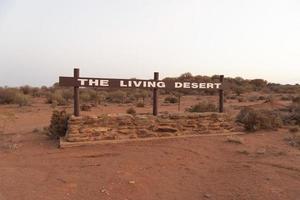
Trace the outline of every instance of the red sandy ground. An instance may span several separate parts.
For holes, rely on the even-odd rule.
[[[57,149],[57,143],[46,136],[32,130],[48,125],[51,111],[47,105],[37,103],[33,106],[23,109],[6,106],[0,108],[2,114],[14,111],[14,119],[8,123],[5,132],[0,135],[0,200],[25,200],[54,199],[91,200],[95,199],[128,200],[198,200],[202,199],[229,200],[300,200],[300,150],[290,146],[284,140],[288,131],[283,129],[276,132],[262,132],[238,136],[244,139],[244,144],[228,143],[225,137],[205,137],[124,143],[125,144],[113,144]],[[115,110],[127,108],[113,106]],[[113,105],[103,108],[96,108],[105,110]]]

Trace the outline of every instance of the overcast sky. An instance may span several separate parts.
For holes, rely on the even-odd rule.
[[[194,74],[207,75],[222,74],[233,77],[240,76],[246,78],[262,78],[272,82],[289,83],[300,83],[300,0],[294,0],[0,0],[0,85],[16,86],[28,84],[36,86],[51,85],[58,80],[59,75],[71,76],[74,67],[80,67],[82,76],[113,78],[152,78],[154,71],[159,71],[161,77],[176,76],[188,71]]]

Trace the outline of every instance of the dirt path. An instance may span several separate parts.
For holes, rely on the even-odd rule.
[[[284,133],[270,133],[242,136],[245,142],[241,144],[227,143],[225,137],[217,137],[177,139],[158,141],[137,142],[126,144],[115,144],[84,147],[78,147],[67,149],[57,149],[56,144],[45,136],[35,133],[17,134],[1,137],[2,146],[0,152],[0,200],[31,199],[84,199],[91,200],[95,199],[130,200],[166,200],[181,199],[196,200],[202,199],[255,200],[298,200],[300,195],[300,151],[287,145],[283,139]]]

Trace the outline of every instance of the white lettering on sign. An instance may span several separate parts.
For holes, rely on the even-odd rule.
[[[175,82],[175,88],[182,88],[182,85],[184,85],[180,82]]]
[[[220,88],[222,84],[223,83],[205,83],[189,82],[175,82],[174,84],[174,88],[181,89],[179,88],[187,89],[191,89],[189,88],[196,89],[220,89]]]
[[[86,81],[87,83],[88,79],[78,79],[79,82],[80,80],[80,86],[84,86],[85,84]]]
[[[85,79],[79,78],[78,81],[80,82],[80,86],[92,86],[92,87],[94,86],[109,87],[109,80],[97,79]]]
[[[111,87],[132,88],[165,88],[186,89],[221,89],[222,83],[218,83],[194,82],[187,82],[189,81],[181,82],[169,82],[150,80],[125,80],[113,79],[89,78],[78,78],[77,80],[79,81],[80,87]]]
[[[165,82],[161,81],[149,81],[133,80],[120,80],[120,87],[132,88],[130,87],[137,88],[141,87],[146,88],[164,88],[166,87]]]

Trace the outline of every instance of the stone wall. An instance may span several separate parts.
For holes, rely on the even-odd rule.
[[[68,122],[68,129],[64,139],[69,142],[95,141],[102,140],[108,140],[131,139],[136,138],[159,137],[163,137],[195,134],[193,135],[216,133],[226,133],[235,131],[235,126],[234,121],[225,114],[217,113],[183,113],[181,114],[163,114],[158,116],[146,115],[113,114],[97,116],[82,116],[78,117],[72,116]]]

